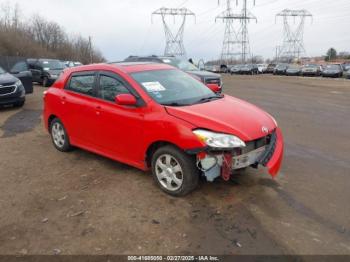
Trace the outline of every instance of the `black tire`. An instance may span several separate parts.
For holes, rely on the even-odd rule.
[[[191,156],[182,151],[174,146],[168,145],[160,148],[156,150],[152,156],[152,173],[153,177],[157,184],[162,190],[168,194],[176,197],[188,195],[192,191],[198,186],[199,176],[199,170],[196,165],[196,160],[195,156]],[[182,170],[182,183],[180,187],[175,191],[169,190],[161,184],[157,176],[156,169],[157,168],[156,163],[158,159],[165,155],[169,155],[177,161],[177,163],[181,166]]]
[[[49,81],[48,77],[44,76],[43,79],[42,83],[43,87],[49,87]]]
[[[67,152],[72,150],[72,146],[71,146],[68,134],[62,122],[57,118],[56,118],[51,121],[49,130],[53,144],[57,150],[61,151],[62,152]],[[60,137],[63,139],[63,143],[60,145],[59,143],[55,142],[55,140],[53,132],[54,132],[53,130],[55,125],[62,127],[62,131],[64,136],[64,138]]]

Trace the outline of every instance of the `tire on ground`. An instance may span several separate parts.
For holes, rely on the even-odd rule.
[[[171,145],[167,145],[160,148],[156,150],[152,156],[152,174],[154,179],[160,188],[165,192],[173,196],[183,196],[188,194],[192,191],[198,186],[199,176],[199,171],[196,165],[196,160],[195,156],[189,155],[184,152],[176,147]],[[178,190],[174,191],[168,190],[164,187],[160,183],[156,174],[156,162],[159,157],[164,154],[168,154],[175,158],[180,165],[182,169],[183,173],[183,181],[181,186]]]

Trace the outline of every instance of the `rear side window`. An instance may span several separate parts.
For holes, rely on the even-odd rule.
[[[91,96],[95,95],[94,94],[94,86],[95,76],[93,75],[81,75],[77,76],[72,76],[69,84],[69,88],[68,89],[75,92]]]
[[[130,93],[123,83],[120,81],[114,78],[108,76],[102,75],[100,76],[99,85],[99,97],[105,100],[114,102],[116,96],[120,94],[126,94]]]

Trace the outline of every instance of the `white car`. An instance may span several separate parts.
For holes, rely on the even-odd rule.
[[[76,61],[65,61],[65,64],[68,68],[73,67],[81,66],[84,65],[80,62]]]
[[[264,74],[266,72],[268,65],[266,64],[260,64],[256,65],[258,66],[258,71],[260,74]]]

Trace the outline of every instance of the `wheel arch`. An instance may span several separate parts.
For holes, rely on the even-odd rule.
[[[51,114],[48,118],[47,123],[48,131],[50,131],[51,124],[52,122],[55,118],[59,119],[59,117],[53,114]]]
[[[151,167],[152,156],[156,150],[164,146],[165,146],[169,145],[177,148],[181,150],[183,150],[182,148],[175,144],[169,141],[161,140],[160,141],[156,141],[149,145],[146,151],[145,156],[145,163],[147,168]]]

